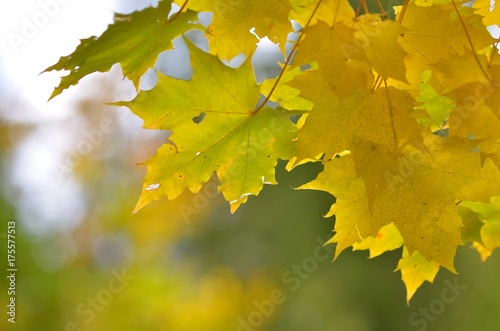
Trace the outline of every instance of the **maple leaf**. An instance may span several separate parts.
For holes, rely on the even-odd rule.
[[[470,77],[466,80],[462,78],[464,84],[448,92],[447,95],[455,99],[457,104],[457,108],[467,108],[465,112],[472,114],[474,113],[474,104],[481,100],[491,109],[495,115],[500,118],[500,63],[495,62],[490,65],[491,57],[495,56],[493,51],[487,62],[483,57],[478,57],[481,61],[475,64],[475,68],[471,69],[467,68],[467,73],[473,73],[477,80],[472,80]],[[492,48],[492,51],[496,50],[496,48]],[[446,83],[447,79],[442,81]],[[480,63],[482,67],[478,67]]]
[[[376,72],[386,79],[391,78],[406,82],[406,68],[404,60],[406,53],[399,43],[398,38],[405,30],[399,23],[389,20],[382,20],[380,15],[370,14],[366,14],[356,18],[352,23],[352,27],[356,29],[355,36],[366,56]]]
[[[483,162],[489,157],[500,169],[500,118],[496,116],[494,112],[486,105],[484,99],[477,99],[474,103],[470,103],[468,108],[457,108],[451,115],[449,121],[449,132],[450,136],[467,137],[475,141]]]
[[[346,26],[342,23],[336,23],[332,29],[323,21],[306,29],[304,36],[299,45],[297,54],[293,62],[300,66],[317,63],[317,70],[308,70],[304,76],[294,80],[290,85],[301,91],[302,96],[317,103],[319,94],[324,90],[342,99],[354,93],[359,89],[369,89],[373,83],[373,76],[371,67],[365,54],[360,48],[355,37],[355,30]],[[319,86],[321,87],[314,92],[308,94],[303,87]]]
[[[318,0],[290,0],[295,10],[290,13],[290,18],[294,20],[304,27],[309,22],[310,27],[320,21],[322,21],[331,26],[338,22],[352,21],[355,17],[354,11],[348,0],[323,0],[318,4]]]
[[[55,70],[67,70],[71,72],[66,76],[62,77],[60,84],[51,95],[50,99],[60,94],[63,90],[75,85],[84,77],[93,72],[108,72],[113,64],[120,63],[123,75],[131,80],[137,89],[142,75],[155,64],[159,53],[173,48],[172,40],[186,32],[193,29],[205,30],[202,25],[196,23],[197,13],[191,10],[175,14],[169,19],[168,15],[171,10],[172,1],[164,0],[159,3],[157,8],[150,7],[127,15],[115,14],[114,21],[100,37],[92,37],[83,40],[73,53],[60,59],[56,64],[44,70],[44,72]]]
[[[416,251],[410,256],[407,248],[402,245],[404,241],[396,227],[392,222],[380,229],[375,237],[369,237],[358,243],[353,244],[353,250],[370,250],[370,258],[378,256],[385,252],[393,250],[403,246],[403,253],[396,269],[401,271],[402,279],[405,284],[407,292],[407,303],[409,303],[414,294],[425,280],[432,283],[440,267],[439,264],[433,261],[427,261],[420,253]]]
[[[319,90],[309,90],[305,85],[302,90],[306,98],[316,100],[313,110],[308,116],[298,134],[297,145],[297,164],[304,159],[311,159],[324,154],[324,159],[329,159],[334,155],[347,149],[351,150],[355,162],[357,175],[364,178],[370,203],[373,202],[377,189],[382,189],[388,184],[383,174],[389,170],[394,173],[398,171],[398,158],[402,147],[408,144],[420,146],[422,139],[421,128],[411,114],[415,101],[407,92],[397,90],[393,87],[377,89],[374,93],[361,92],[339,101],[333,96],[324,92],[318,95]]]
[[[404,60],[405,53],[398,42],[398,38],[404,29],[397,23],[392,21],[382,21],[379,15],[367,14],[345,22],[334,23],[331,27],[322,21],[305,29],[304,40],[300,42],[298,54],[295,61],[300,65],[309,64],[317,61],[319,69],[318,73],[328,80],[331,91],[341,98],[353,93],[359,88],[369,88],[373,80],[372,68],[384,78],[390,77],[406,82],[406,70]],[[317,79],[313,75],[310,80]]]
[[[284,71],[282,76],[272,79],[266,79],[261,86],[261,91],[262,95],[269,96],[269,100],[278,103],[283,107],[290,110],[307,112],[311,110],[313,106],[313,103],[299,96],[301,91],[286,84],[304,73],[299,67],[288,67]]]
[[[443,128],[451,113],[455,107],[455,103],[453,99],[440,94],[430,85],[430,79],[433,73],[429,70],[422,73],[422,82],[420,85],[420,94],[415,100],[423,104],[414,108],[417,109],[425,109],[428,115],[428,118],[422,118],[420,123],[424,126],[430,125],[433,132]]]
[[[398,40],[403,49],[408,53],[405,57],[405,63],[408,70],[406,77],[410,83],[409,87],[399,84],[403,88],[417,91],[422,73],[426,70],[439,71],[442,65],[449,68],[448,59],[458,64],[454,56],[464,56],[467,51],[474,53],[491,45],[495,41],[482,23],[480,15],[474,14],[474,10],[462,5],[464,1],[453,0],[440,3],[435,2],[430,6],[419,6],[413,1],[408,1],[404,9],[397,14],[397,19],[405,30],[400,36]],[[462,74],[464,69],[469,70],[470,66],[463,63],[460,67],[461,76],[453,72],[456,77],[462,78],[470,76]],[[446,81],[455,84],[453,78]],[[452,87],[444,85],[448,90]],[[439,87],[433,87],[440,92]]]
[[[138,86],[140,76],[153,65],[158,53],[172,47],[171,40],[191,29],[203,29],[196,21],[198,11],[214,12],[212,22],[207,31],[210,55],[188,43],[194,74],[190,81],[179,80],[159,74],[157,84],[151,91],[141,91],[134,100],[115,104],[127,106],[144,121],[145,129],[172,130],[170,140],[146,163],[148,170],[136,210],[163,196],[173,200],[187,189],[195,193],[215,174],[219,181],[219,189],[230,203],[233,212],[252,195],[257,195],[265,183],[275,184],[274,171],[278,159],[289,160],[288,170],[302,163],[322,161],[324,167],[315,180],[299,187],[329,192],[337,198],[326,217],[335,215],[335,234],[329,243],[336,243],[335,258],[346,248],[368,249],[372,257],[403,246],[403,254],[398,266],[407,289],[408,302],[424,281],[432,282],[440,267],[455,271],[453,263],[457,247],[470,240],[485,260],[500,243],[499,197],[500,191],[500,61],[495,41],[484,26],[500,22],[497,7],[489,7],[489,1],[477,0],[470,9],[465,0],[406,1],[397,10],[396,20],[390,20],[391,14],[370,14],[365,2],[364,15],[359,15],[346,0],[234,1],[176,0],[182,9],[168,20],[172,1],[163,0],[158,6],[128,15],[117,15],[115,21],[101,37],[85,39],[75,52],[47,70],[70,70],[52,97],[93,71],[108,71],[113,63],[121,63],[124,74]],[[249,57],[255,49],[258,38],[267,36],[284,50],[291,27],[290,18],[303,26],[277,78],[269,79],[258,86],[249,59],[238,70],[225,66],[219,59],[231,59],[240,52]],[[267,100],[279,103],[277,108],[267,107]]]
[[[328,212],[324,217],[329,217],[335,215],[335,235],[326,243],[337,243],[334,256],[336,259],[342,251],[368,237],[376,237],[379,229],[386,225],[385,220],[376,218],[371,214],[363,180],[356,175],[352,158],[348,155],[334,159],[325,162],[324,169],[315,180],[299,187],[299,189],[309,189],[327,191],[336,197],[336,201]]]
[[[116,104],[129,107],[133,112],[144,120],[144,127],[150,129],[172,130],[171,141],[162,146],[154,157],[145,163],[148,168],[141,197],[134,211],[163,196],[173,199],[187,189],[195,193],[216,173],[220,181],[219,189],[230,203],[233,212],[252,195],[257,195],[265,184],[276,184],[274,169],[278,159],[290,159],[294,152],[292,141],[296,135],[296,127],[289,119],[290,113],[281,108],[273,109],[266,107],[256,108],[260,95],[249,60],[238,69],[233,69],[226,66],[215,56],[205,53],[188,43],[194,74],[190,81],[182,81],[159,74],[157,86],[152,91],[142,91],[132,102],[120,102]]]
[[[471,83],[489,84],[491,79],[488,73],[484,68],[488,66],[488,61],[485,55],[476,54],[468,50],[461,55],[457,55],[445,60],[443,59],[431,66],[438,70],[434,70],[436,78],[438,79],[442,86],[446,86],[446,88],[452,90]],[[461,74],[458,73],[459,70]]]
[[[463,55],[466,50],[480,50],[492,44],[494,40],[481,22],[481,16],[474,14],[474,10],[468,7],[460,6],[464,1],[454,0],[455,4],[451,3],[447,3],[439,4],[435,3],[430,7],[419,6],[414,2],[408,2],[401,24],[405,29],[404,33],[401,37],[401,44],[405,50],[415,58],[425,63],[430,64],[435,63],[442,59],[447,59],[454,55]]]
[[[405,246],[403,249],[403,255],[399,262],[396,270],[400,270],[402,275],[402,280],[404,281],[407,291],[407,304],[415,293],[418,288],[426,281],[427,281],[432,283],[440,267],[436,262],[425,259],[417,250],[410,255],[410,254]]]
[[[288,1],[279,1],[257,0],[248,1],[242,0],[235,0],[227,2],[223,1],[189,0],[189,7],[198,11],[213,12],[212,22],[209,27],[207,34],[209,41],[209,49],[212,54],[217,54],[221,59],[230,60],[240,53],[248,55],[255,50],[258,38],[249,31],[252,30],[260,38],[267,36],[273,43],[279,43],[284,47],[289,33],[292,32],[292,26],[288,18],[290,12],[292,8]],[[181,6],[186,0],[175,0]]]
[[[478,71],[476,81],[470,81],[447,93],[447,95],[455,99],[456,106],[450,115],[448,123],[449,131],[450,136],[465,137],[475,141],[483,162],[489,157],[500,169],[500,98],[498,97],[499,85],[499,80],[500,65],[493,65],[486,68],[486,73],[491,79],[487,80]]]
[[[357,242],[353,244],[353,250],[369,250],[370,252],[369,258],[373,258],[382,254],[385,252],[394,250],[402,246],[404,241],[399,232],[393,223],[383,226],[377,233],[376,237],[372,237],[364,238],[361,242]]]
[[[500,25],[500,8],[494,0],[493,5],[490,0],[474,0],[472,7],[476,9],[475,13],[479,15],[483,16],[483,21],[485,26],[496,25]]]
[[[404,240],[405,245],[411,254],[416,250],[429,261],[434,261],[454,272],[453,261],[457,246],[461,244],[461,231],[462,223],[456,207],[456,200],[467,201],[485,201],[493,194],[500,191],[500,172],[491,162],[486,162],[482,168],[479,154],[470,152],[464,146],[465,142],[455,141],[435,136],[428,136],[425,142],[429,149],[427,153],[408,144],[402,150],[398,161],[400,166],[399,173],[383,172],[384,177],[388,182],[384,189],[377,192],[372,205],[369,205],[364,180],[356,175],[354,157],[350,154],[325,162],[325,168],[315,181],[305,185],[303,188],[324,190],[337,197],[337,201],[327,216],[336,215],[335,234],[331,241],[339,243],[341,250],[368,236],[375,237],[381,227],[392,222],[397,228]],[[377,176],[378,172],[373,171],[373,175]]]
[[[387,189],[378,196],[372,211],[376,217],[385,218],[394,222],[404,239],[406,246],[410,252],[417,251],[430,261],[434,261],[454,272],[453,260],[457,246],[461,244],[461,231],[462,223],[456,208],[456,201],[488,201],[490,196],[496,194],[500,189],[500,174],[492,162],[486,162],[482,167],[480,156],[476,153],[470,151],[469,143],[465,142],[442,138],[438,136],[429,136],[425,142],[429,149],[427,153],[409,146],[402,152],[404,156],[401,160],[402,167],[397,177],[393,178]]]
[[[479,214],[468,208],[463,205],[462,203],[457,206],[458,212],[462,220],[464,226],[462,229],[462,241],[465,243],[469,242],[483,244],[481,236],[481,229],[484,225],[483,218]]]

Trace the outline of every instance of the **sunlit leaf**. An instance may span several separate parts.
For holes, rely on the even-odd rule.
[[[197,13],[191,10],[168,17],[172,1],[164,0],[159,3],[157,8],[150,7],[128,15],[115,14],[114,23],[108,26],[107,30],[99,37],[92,37],[83,40],[73,53],[60,59],[58,63],[44,70],[45,72],[55,70],[67,70],[71,72],[66,76],[62,77],[60,85],[55,89],[50,98],[53,98],[69,87],[78,83],[80,79],[94,72],[108,72],[113,64],[120,63],[123,75],[130,79],[138,89],[141,76],[150,68],[154,66],[159,53],[173,48],[172,40],[186,32],[193,29],[204,29],[201,25],[197,23]]]

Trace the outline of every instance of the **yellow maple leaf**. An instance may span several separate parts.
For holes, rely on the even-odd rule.
[[[323,91],[327,91],[340,99],[347,97],[360,89],[368,90],[373,85],[373,76],[371,67],[365,54],[355,37],[355,30],[347,27],[342,23],[336,23],[332,29],[324,21],[306,29],[304,36],[299,45],[298,52],[293,62],[299,66],[317,63],[317,70],[308,70],[306,74],[293,81],[291,85],[301,90],[306,87],[322,86],[313,93],[302,91],[302,95],[313,100]]]
[[[434,2],[432,6],[419,6],[413,1],[409,1],[405,7],[405,11],[399,11],[397,18],[405,29],[404,33],[400,35],[399,40],[401,46],[408,53],[405,58],[405,62],[408,69],[407,79],[411,82],[409,86],[399,85],[403,88],[417,91],[421,75],[426,70],[431,69],[430,65],[440,62],[445,65],[448,60],[453,60],[455,56],[464,55],[467,51],[472,52],[481,50],[493,44],[494,40],[491,35],[484,27],[480,15],[475,14],[473,9],[463,6],[463,1],[454,1],[455,5],[447,1],[440,3]],[[465,69],[469,70],[467,65],[461,65],[459,72]],[[448,82],[455,83],[450,78]],[[461,75],[462,78],[467,75]]]
[[[474,10],[468,7],[460,6],[461,1],[455,1],[459,14],[452,3],[436,4],[436,3],[429,7],[418,6],[416,3],[411,1],[407,5],[401,25],[406,29],[401,37],[401,44],[408,53],[418,56],[418,60],[430,64],[435,63],[442,59],[446,59],[453,55],[463,55],[466,50],[480,50],[492,44],[494,40],[481,22],[481,16],[474,14]]]
[[[308,116],[303,126],[299,131],[297,142],[297,165],[304,159],[311,159],[323,154],[326,160],[347,149],[351,150],[357,175],[364,179],[370,204],[373,202],[377,190],[384,188],[387,184],[384,174],[389,171],[393,173],[398,171],[398,160],[401,148],[407,144],[421,146],[422,137],[420,132],[421,128],[411,114],[415,101],[408,93],[391,87],[378,89],[372,93],[361,91],[341,101],[335,99],[335,96],[316,89],[309,88],[304,84],[302,91],[307,99],[317,100],[312,111]]]
[[[309,25],[313,25],[320,21],[324,22],[331,26],[338,22],[343,22],[350,21],[356,17],[353,9],[348,0],[323,0],[319,2],[316,0],[290,0],[294,8],[289,17],[304,26],[310,21]]]
[[[449,121],[449,128],[450,136],[467,137],[475,141],[483,162],[489,157],[500,169],[500,119],[485,103],[484,99],[481,98],[472,103],[467,104],[469,108],[461,107],[457,107],[451,115]]]
[[[392,78],[406,82],[406,68],[404,60],[406,52],[401,46],[398,41],[399,36],[406,30],[399,23],[389,20],[382,20],[379,15],[371,14],[365,14],[355,19],[351,26],[356,30],[355,35],[358,42],[366,55],[374,70],[384,78]]]
[[[473,8],[476,8],[476,13],[483,16],[483,21],[486,26],[495,25],[500,25],[500,7],[497,3],[497,1],[493,1],[493,3],[489,0],[475,0],[473,4]]]
[[[406,247],[404,247],[402,257],[399,262],[396,270],[400,270],[402,275],[402,279],[405,284],[407,291],[407,304],[411,299],[416,291],[424,282],[424,281],[433,282],[436,275],[440,268],[439,264],[433,261],[429,261],[422,256],[419,252],[415,251],[410,255]]]
[[[406,245],[410,252],[419,251],[426,259],[435,261],[454,272],[453,261],[457,245],[461,245],[461,231],[462,223],[456,208],[456,201],[488,201],[490,196],[496,194],[500,189],[500,173],[491,161],[486,161],[482,167],[480,155],[470,151],[470,144],[466,141],[447,139],[436,136],[430,136],[424,141],[430,152],[425,152],[408,145],[403,152],[404,157],[400,159],[401,163],[401,169],[399,173],[394,175],[387,189],[381,192],[377,198],[372,210],[374,216],[393,221],[403,237]]]
[[[325,162],[325,168],[315,181],[305,185],[303,188],[325,190],[337,197],[337,201],[332,208],[328,216],[335,214],[337,218],[335,229],[338,235],[331,240],[338,243],[342,240],[341,250],[367,236],[375,236],[381,227],[392,222],[397,227],[410,253],[417,251],[427,259],[435,261],[454,272],[453,261],[457,247],[462,244],[461,237],[462,222],[456,207],[456,201],[488,201],[490,196],[500,191],[500,172],[489,160],[482,167],[479,154],[469,152],[467,142],[457,141],[429,135],[425,142],[430,151],[426,152],[409,145],[402,149],[398,161],[400,167],[398,172],[386,171],[383,176],[387,183],[384,189],[378,191],[371,206],[368,202],[364,180],[356,175],[353,153]],[[379,174],[373,171],[374,177]]]
[[[215,172],[220,182],[219,189],[230,204],[233,212],[252,195],[257,195],[265,184],[277,184],[274,175],[277,159],[288,159],[292,157],[294,149],[292,144],[296,128],[289,119],[290,114],[281,108],[272,109],[264,106],[257,110],[256,105],[261,95],[249,60],[237,70],[224,65],[216,56],[205,53],[189,43],[191,62],[194,68],[193,78],[189,81],[182,81],[167,76],[159,75],[157,86],[149,91],[141,91],[131,102],[120,102],[115,105],[127,106],[144,120],[144,127],[151,129],[173,130],[170,140],[159,149],[155,156],[146,162],[148,169],[141,197],[134,210],[137,211],[147,204],[164,196],[173,200],[187,189],[196,194]],[[187,99],[186,92],[191,96]]]
[[[325,162],[325,169],[318,176],[315,180],[298,188],[328,191],[336,197],[336,202],[325,217],[329,217],[335,215],[335,234],[327,243],[337,243],[335,251],[335,259],[345,249],[359,242],[368,237],[376,237],[379,229],[386,225],[385,220],[375,218],[370,212],[363,180],[355,175],[354,163],[350,155],[330,160]]]
[[[469,50],[465,50],[463,54],[453,56],[447,59],[442,59],[430,66],[435,69],[434,74],[444,88],[452,90],[470,83],[485,84],[489,84],[491,79],[491,74],[487,68],[488,66],[488,61],[485,55],[476,54]]]
[[[243,0],[223,1],[201,0],[189,0],[189,8],[200,11],[213,12],[212,22],[209,26],[207,36],[209,40],[209,51],[213,54],[217,54],[221,59],[230,60],[240,53],[248,55],[255,50],[258,41],[257,37],[250,32],[251,29],[260,38],[267,36],[272,42],[280,44],[284,48],[289,33],[293,31],[291,23],[288,18],[292,7],[289,1],[279,1],[257,0],[247,1]],[[182,0],[175,0],[177,4],[181,5],[186,1]]]
[[[371,237],[365,238],[362,242],[353,244],[353,250],[369,250],[370,252],[369,258],[373,258],[382,254],[385,252],[397,249],[403,245],[403,239],[399,233],[399,232],[393,223],[390,223],[380,229],[375,237]]]

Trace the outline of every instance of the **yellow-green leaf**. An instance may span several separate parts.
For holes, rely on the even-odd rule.
[[[292,141],[296,135],[296,127],[289,119],[290,113],[280,108],[274,109],[266,107],[255,109],[260,96],[251,65],[248,60],[240,69],[233,69],[226,66],[215,56],[205,53],[189,44],[194,74],[191,81],[182,81],[161,75],[155,88],[150,91],[142,91],[132,102],[121,102],[116,104],[130,107],[132,111],[144,120],[144,127],[152,129],[173,130],[170,141],[160,148],[156,155],[146,163],[148,170],[144,183],[142,195],[134,211],[163,196],[173,199],[187,189],[196,193],[215,172],[220,182],[219,189],[230,203],[233,211],[251,195],[257,195],[265,184],[276,184],[274,169],[279,159],[290,159],[294,152]]]
[[[415,108],[418,109],[425,109],[430,119],[421,119],[422,125],[426,126],[430,125],[432,131],[441,130],[448,119],[455,106],[454,100],[440,94],[429,84],[432,73],[429,69],[422,74],[422,81],[420,85],[420,95],[415,99],[423,104]]]

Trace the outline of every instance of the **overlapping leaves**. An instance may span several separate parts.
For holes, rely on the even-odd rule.
[[[224,2],[192,0],[176,2],[182,10],[168,19],[171,1],[161,1],[158,7],[121,17],[99,39],[84,40],[74,53],[46,70],[71,69],[53,96],[91,72],[108,70],[113,63],[120,63],[124,74],[137,84],[141,75],[154,64],[158,53],[169,48],[172,39],[196,27],[196,12],[207,11],[214,14],[207,32],[210,55],[188,44],[194,73],[188,82],[160,75],[157,86],[150,91],[141,91],[133,101],[117,103],[127,106],[143,120],[147,129],[173,130],[169,140],[147,163],[148,171],[136,210],[163,196],[173,199],[186,190],[196,191],[215,174],[220,182],[219,189],[230,203],[233,211],[251,195],[257,195],[265,183],[275,184],[274,169],[278,159],[290,160],[288,170],[305,162],[323,162],[324,169],[315,180],[300,188],[328,191],[337,198],[328,215],[335,216],[335,234],[329,242],[337,244],[335,256],[347,248],[370,250],[370,257],[404,246],[398,268],[407,287],[408,301],[424,281],[432,281],[441,266],[455,272],[453,263],[457,246],[472,241],[484,260],[499,245],[498,200],[500,193],[500,100],[497,93],[500,80],[497,47],[485,26],[499,23],[497,8],[489,8],[486,1],[476,1],[472,9],[459,0],[409,1],[395,9],[396,20],[389,20],[383,7],[380,14],[360,13],[346,0],[235,1]],[[237,70],[221,63],[241,53],[249,57],[256,48],[257,37],[266,37],[284,47],[291,28],[290,18],[304,26],[298,41],[293,44],[294,60],[285,52],[286,62],[279,77],[257,85],[249,59]],[[273,109],[258,101],[262,94],[281,105]],[[295,125],[289,119],[292,114],[304,114]]]

